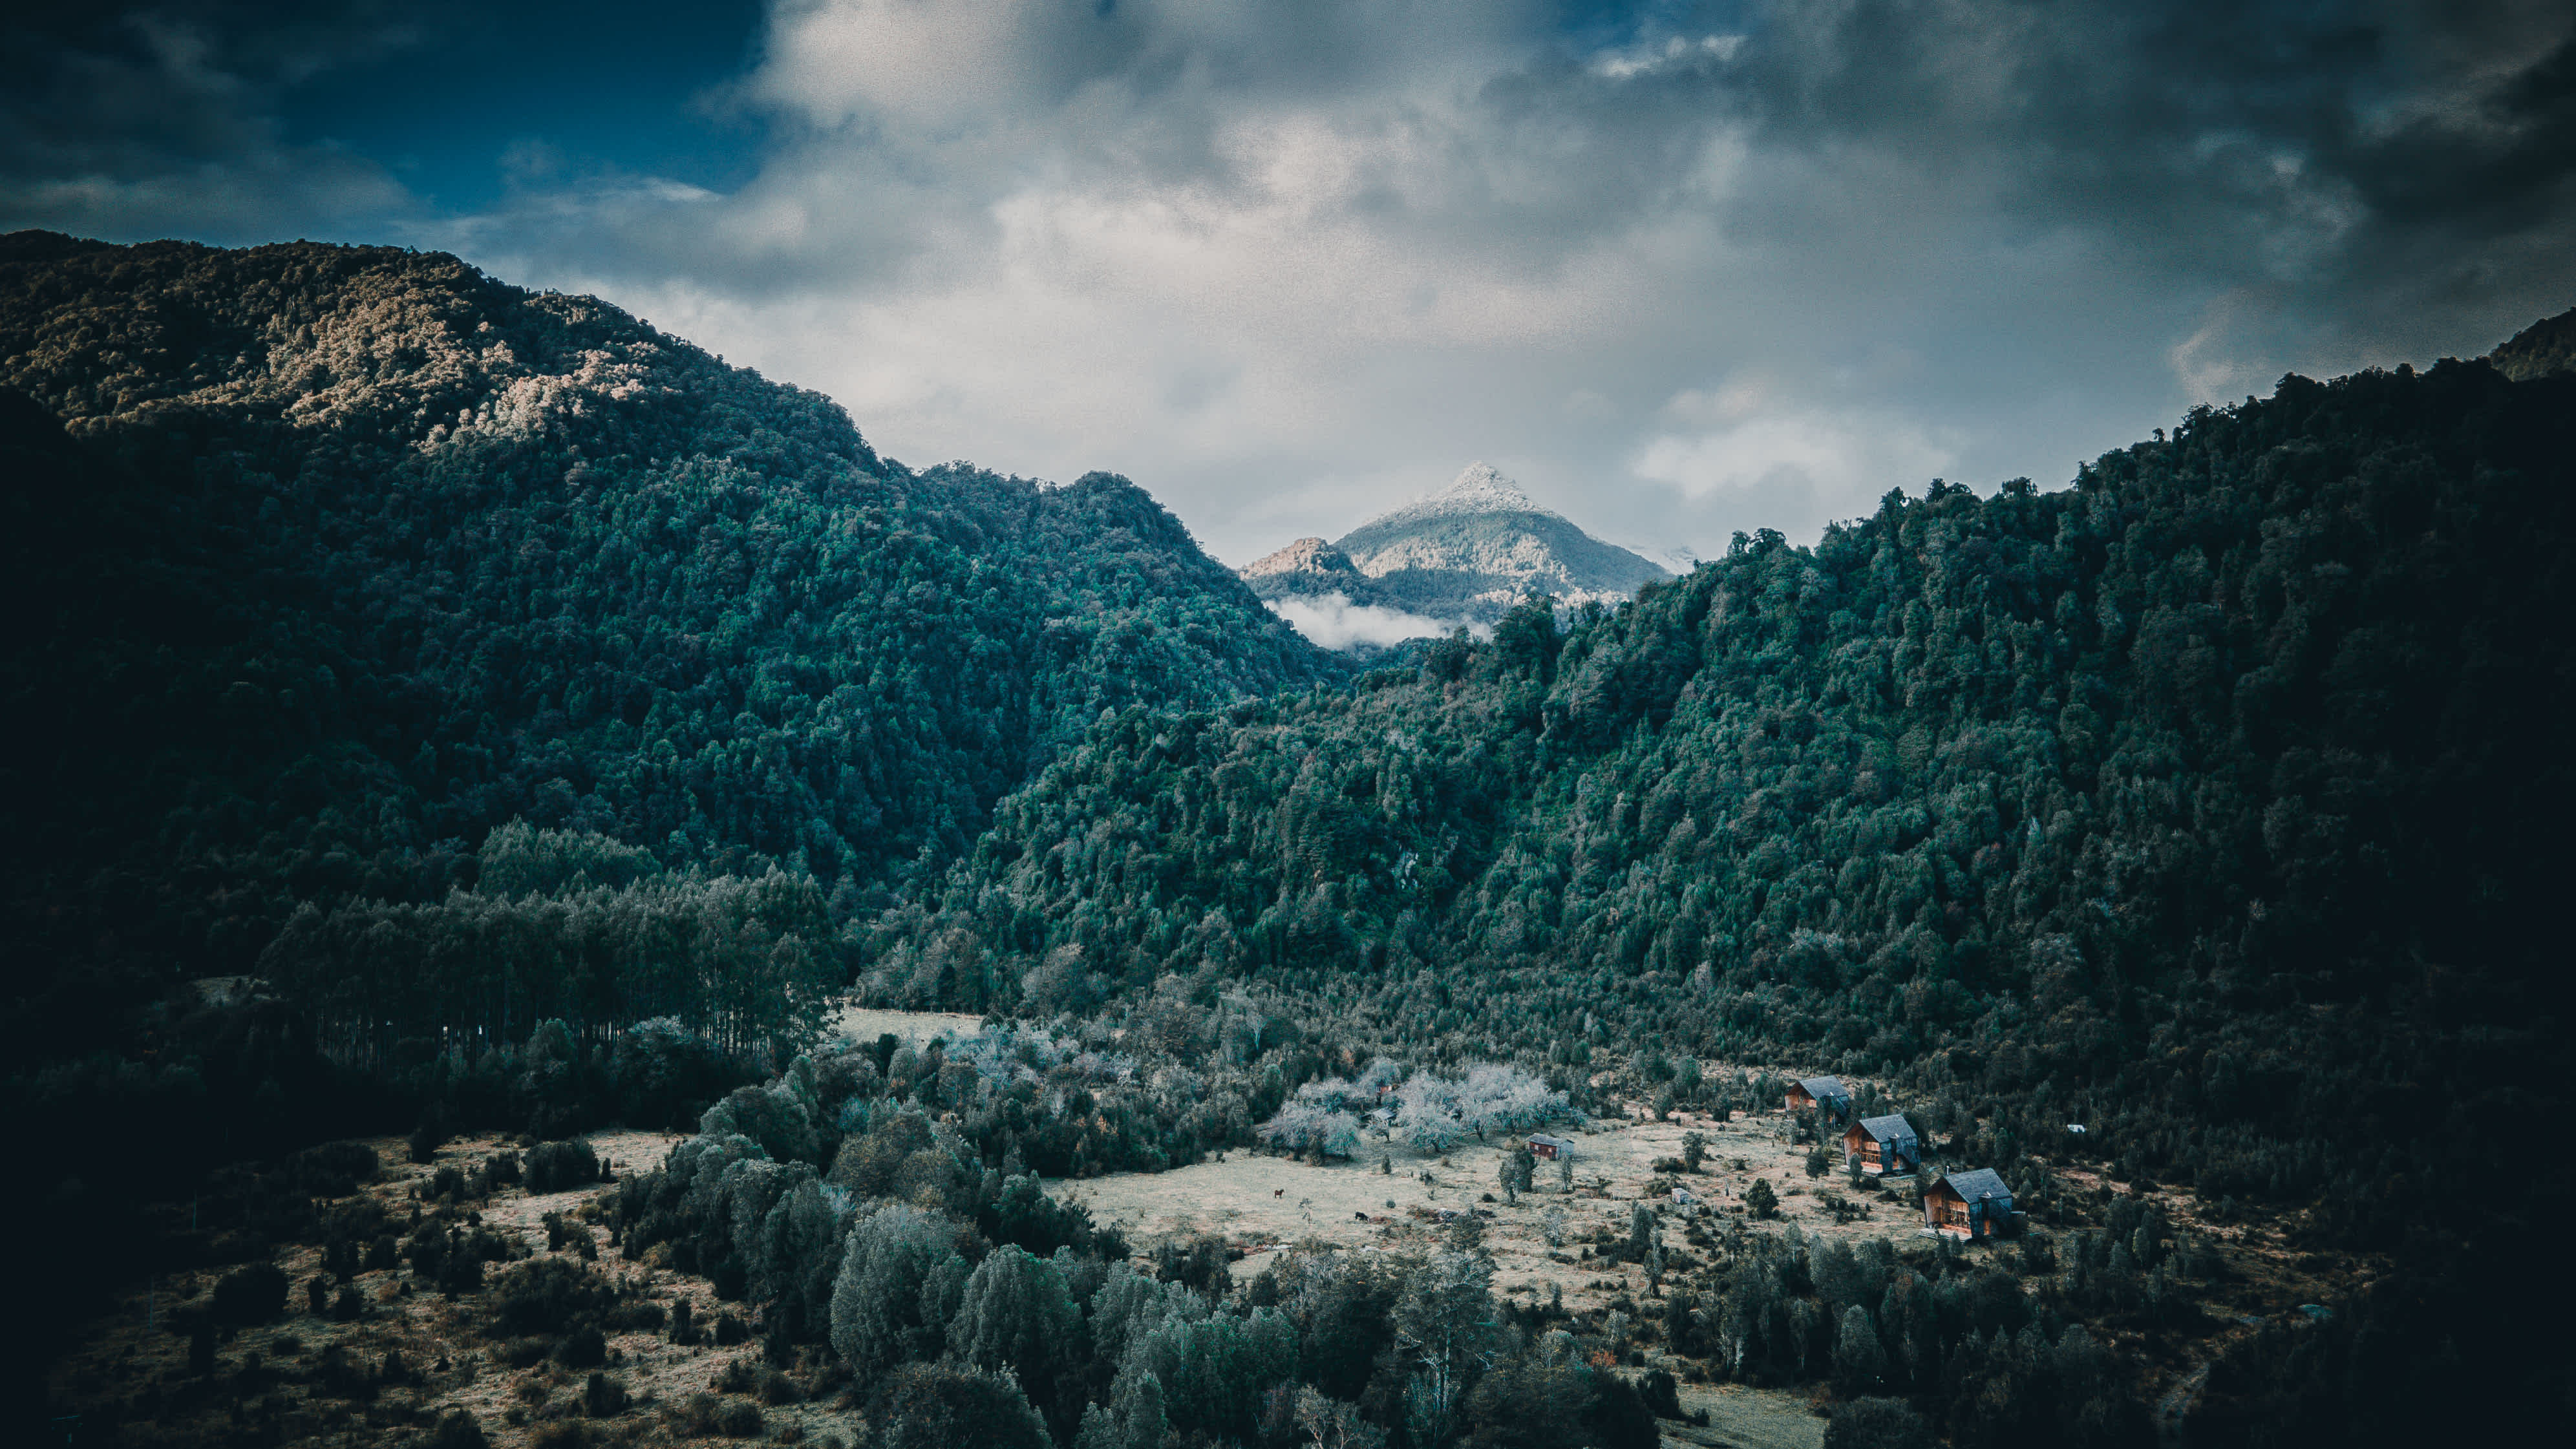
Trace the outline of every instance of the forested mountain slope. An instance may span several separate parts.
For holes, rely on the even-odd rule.
[[[2074,1120],[2123,1172],[2196,1182],[2206,1196],[2340,1191],[2326,1210],[2355,1233],[2401,1231],[2401,1183],[2445,1167],[2502,1168],[2503,1124],[2552,1087],[2564,967],[2550,910],[2569,864],[2567,722],[2576,706],[2570,474],[2576,377],[2514,382],[2480,362],[2284,384],[2271,399],[2192,415],[2173,436],[2104,456],[2059,493],[2010,482],[1990,499],[1941,484],[1797,549],[1768,533],[1613,612],[1586,611],[1562,634],[1543,605],[1511,615],[1488,644],[1443,643],[1420,669],[1368,674],[1351,689],[1198,713],[1131,710],[1006,800],[973,857],[879,925],[870,985],[887,999],[1044,1008],[1167,973],[1260,974],[1438,1049],[1584,1060],[1595,1043],[1890,1073],[1937,1132],[1993,1132],[1994,1161]]]
[[[300,244],[227,251],[173,243],[124,248],[26,232],[0,240],[0,444],[13,646],[4,665],[15,738],[0,783],[11,802],[7,947],[30,996],[50,977],[95,984],[245,970],[299,902],[432,901],[473,882],[485,833],[514,818],[645,848],[662,869],[757,873],[763,856],[813,880],[842,918],[918,863],[946,860],[981,831],[990,804],[1102,713],[1143,702],[1205,707],[1330,677],[1336,664],[1307,646],[1139,488],[1104,474],[1056,489],[955,464],[918,473],[878,456],[831,401],[732,366],[593,299],[516,290],[444,255]]]

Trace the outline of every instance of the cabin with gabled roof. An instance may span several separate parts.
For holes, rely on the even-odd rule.
[[[1920,1166],[1921,1152],[1918,1137],[1901,1113],[1863,1119],[1853,1124],[1845,1133],[1846,1163],[1869,1175],[1898,1176],[1912,1173]]]
[[[1785,1105],[1792,1112],[1815,1110],[1838,1123],[1848,1120],[1852,1107],[1851,1093],[1835,1076],[1820,1076],[1793,1080],[1785,1092]]]
[[[1927,1228],[1975,1240],[2006,1234],[2017,1230],[2024,1217],[2013,1209],[2013,1192],[1992,1169],[1977,1169],[1943,1175],[1924,1192],[1923,1204]]]
[[[1533,1134],[1527,1138],[1527,1147],[1535,1159],[1554,1160],[1573,1157],[1575,1151],[1575,1143],[1569,1139],[1545,1134]]]

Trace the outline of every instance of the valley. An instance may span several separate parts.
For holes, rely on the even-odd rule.
[[[0,240],[0,428],[12,600],[35,642],[5,664],[29,746],[8,759],[11,1107],[31,1170],[8,1231],[28,1252],[11,1388],[89,1444],[576,1449],[753,1439],[850,1449],[1648,1448],[1659,1443],[2201,1449],[2413,1435],[2563,1388],[2554,1338],[2524,1332],[2526,1257],[2570,1171],[2519,1136],[2569,1073],[2564,986],[2547,927],[2573,809],[2576,389],[2554,320],[2484,357],[2280,385],[2084,463],[2064,485],[1928,483],[1798,544],[1765,528],[1677,578],[1538,507],[1493,471],[1238,576],[1134,482],[1097,472],[1067,485],[885,458],[830,401],[731,365],[595,299],[516,289],[449,257],[390,248],[119,246],[23,231]],[[1298,635],[1270,606],[1321,597],[1459,624],[1361,658]],[[1846,1151],[1919,1156],[1913,1176],[1855,1182]],[[1949,1190],[1961,1234],[1926,1235],[1922,1191]]]

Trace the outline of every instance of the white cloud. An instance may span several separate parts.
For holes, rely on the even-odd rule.
[[[1687,498],[1733,497],[1764,500],[1788,517],[1837,518],[1863,513],[1890,488],[1915,488],[1951,468],[1958,458],[1961,439],[1897,415],[1800,409],[1764,410],[1758,402],[1684,394],[1669,411],[1688,413],[1704,406],[1725,422],[1702,430],[1653,434],[1638,448],[1631,466],[1638,477],[1676,486]]]
[[[2357,133],[2304,130],[2336,103],[2276,107],[2176,81],[2115,42],[2156,21],[2085,1],[2045,13],[1974,3],[1904,13],[1780,8],[1712,22],[1684,7],[1603,41],[1576,43],[1534,2],[1194,0],[1003,4],[972,0],[775,0],[759,63],[729,93],[771,125],[755,176],[722,194],[639,177],[557,176],[532,151],[508,203],[404,238],[454,247],[512,281],[598,292],[739,361],[836,396],[884,451],[918,465],[955,458],[1059,480],[1104,467],[1147,485],[1221,557],[1244,561],[1300,535],[1332,536],[1482,456],[1505,460],[1533,494],[1604,536],[1716,553],[1732,530],[1774,526],[1798,539],[1929,477],[2067,479],[2079,460],[2286,369],[2479,349],[2576,291],[2576,254],[2559,211],[2487,246],[2446,220],[2411,254],[2335,158],[2453,124],[2563,33],[2533,20],[2498,41],[2440,32],[2422,76],[2336,95],[2442,89],[2454,104],[2378,102]],[[2289,6],[2194,63],[2254,80],[2313,23]]]
[[[1388,646],[1410,639],[1447,636],[1465,621],[1441,620],[1382,606],[1352,604],[1344,593],[1335,592],[1319,596],[1286,598],[1269,602],[1269,608],[1314,643],[1330,649],[1344,649],[1356,644]],[[1467,625],[1480,638],[1490,633],[1489,626]]]

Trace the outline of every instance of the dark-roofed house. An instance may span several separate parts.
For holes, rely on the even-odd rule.
[[[1918,1137],[1901,1113],[1864,1119],[1853,1124],[1844,1136],[1847,1164],[1856,1164],[1862,1172],[1873,1175],[1901,1175],[1911,1173],[1919,1167],[1921,1156]]]
[[[1790,1111],[1818,1110],[1837,1123],[1848,1120],[1851,1109],[1851,1093],[1837,1078],[1830,1075],[1793,1080],[1785,1094],[1785,1104]]]
[[[2021,1218],[2013,1209],[2013,1192],[1991,1168],[1946,1174],[1925,1191],[1923,1202],[1926,1226],[1974,1240],[2014,1231]]]

